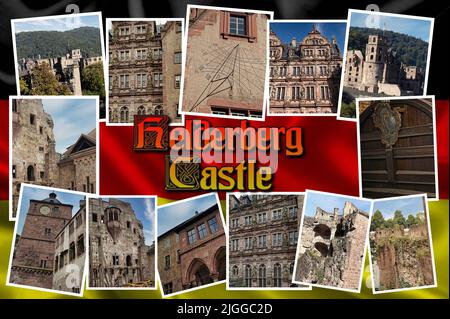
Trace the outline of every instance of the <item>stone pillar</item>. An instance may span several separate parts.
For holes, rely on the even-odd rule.
[[[78,96],[82,95],[81,82],[81,76],[80,72],[79,63],[78,62],[74,62],[73,67],[73,88],[74,92],[73,93]]]

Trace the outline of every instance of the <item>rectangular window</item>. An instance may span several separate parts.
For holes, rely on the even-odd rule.
[[[176,22],[176,31],[177,33],[182,32],[182,26],[181,22]]]
[[[231,242],[231,250],[234,251],[238,251],[239,249],[239,239],[233,239]]]
[[[113,88],[113,77],[111,76],[109,76],[109,89],[112,90]]]
[[[145,74],[137,74],[136,77],[136,87],[140,88],[144,88],[147,87],[147,75]]]
[[[282,209],[277,209],[273,211],[272,212],[272,219],[274,220],[278,220],[282,218]]]
[[[171,281],[170,283],[164,284],[163,287],[165,293],[168,294],[172,293],[173,291],[173,285]]]
[[[98,214],[94,213],[92,215],[92,220],[93,222],[97,222],[97,215]]]
[[[17,175],[16,166],[17,165],[13,165],[12,168],[12,174],[13,178],[16,178]]]
[[[119,256],[115,255],[111,257],[114,259],[113,260],[113,264],[114,266],[118,266],[119,264]]]
[[[289,234],[289,245],[295,245],[297,244],[298,236],[298,232],[296,231],[290,231]]]
[[[284,100],[285,98],[285,94],[286,88],[284,87],[277,87],[277,100]]]
[[[119,80],[119,87],[122,88],[128,88],[129,86],[129,75],[125,74],[127,75],[120,75],[119,78],[120,82]]]
[[[154,82],[154,86],[157,87],[162,87],[163,85],[163,74],[161,73],[155,73],[153,74]]]
[[[69,261],[71,261],[75,259],[76,252],[75,251],[75,243],[73,242],[71,242],[69,248],[70,246],[69,251]]]
[[[246,16],[234,15],[230,15],[230,26],[229,33],[233,35],[238,35],[243,36],[247,35],[246,24]]]
[[[320,89],[321,94],[321,98],[322,100],[326,100],[329,99],[329,91],[328,86],[321,86]]]
[[[281,246],[282,246],[282,234],[280,233],[276,233],[272,235],[272,246],[276,247]]]
[[[35,123],[35,115],[34,114],[30,114],[30,120],[29,118],[30,122],[30,125],[34,125]]]
[[[244,218],[245,226],[247,226],[251,225],[252,219],[252,217],[251,216],[247,216]]]
[[[174,63],[177,64],[181,64],[182,60],[182,53],[180,52],[175,52],[174,55]]]
[[[40,178],[43,179],[44,179],[45,175],[45,172],[44,171],[40,171]]]
[[[130,51],[128,50],[121,50],[123,51],[119,51],[119,60],[124,61],[129,60],[130,56]]]
[[[129,28],[127,27],[121,27],[123,28],[119,28],[119,34],[120,36],[124,36],[129,35]]]
[[[232,110],[231,111],[231,115],[234,116],[241,117],[245,117],[247,116],[247,112],[246,111]]]
[[[136,26],[136,32],[137,34],[141,34],[146,33],[146,26]]]
[[[166,255],[165,258],[165,269],[166,269],[170,268],[171,264],[170,257],[170,255]]]
[[[175,75],[175,89],[179,89],[180,87],[181,79],[181,75]]]
[[[251,237],[248,237],[244,239],[245,250],[246,249],[252,249],[253,247],[253,241]]]
[[[314,86],[307,86],[306,89],[306,98],[309,100],[314,100],[315,98]]]
[[[153,59],[157,60],[161,59],[162,55],[162,49],[160,48],[154,48],[152,51]]]
[[[200,240],[206,237],[207,235],[206,225],[203,222],[201,225],[197,226],[198,234],[199,234],[199,238]]]
[[[74,224],[72,221],[69,225],[69,235],[72,235],[74,231]]]
[[[136,59],[139,60],[145,60],[147,57],[147,50],[145,49],[137,49],[136,52]]]
[[[214,217],[208,220],[208,222],[209,228],[212,234],[213,234],[218,231],[218,224],[216,218],[217,217]],[[239,219],[235,219],[236,225],[237,226],[239,226]]]
[[[292,98],[293,100],[297,100],[301,99],[301,94],[300,87],[296,86],[297,87],[292,87]]]
[[[266,239],[267,241],[267,235],[259,235],[258,238],[258,247],[261,248],[266,248],[267,244]]]
[[[197,235],[195,230],[194,228],[192,229],[187,232],[188,238],[189,245],[190,244],[192,244],[196,242],[197,240]]]

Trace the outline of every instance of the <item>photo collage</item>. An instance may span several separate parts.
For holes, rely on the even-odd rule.
[[[100,12],[16,19],[12,20],[17,96],[10,96],[9,129],[9,219],[15,222],[6,285],[82,297],[85,290],[158,290],[165,298],[223,283],[227,290],[312,290],[316,287],[360,293],[367,251],[373,294],[433,287],[437,286],[428,203],[439,199],[435,99],[427,90],[434,18],[349,9],[347,20],[276,20],[272,11],[188,5],[185,18],[103,18]],[[103,193],[100,183],[101,126],[132,127],[138,116],[167,116],[170,126],[182,127],[188,119],[200,117],[254,121],[261,125],[269,117],[332,117],[355,124],[357,140],[359,197],[327,192],[312,187],[293,192],[209,192],[172,201],[161,200],[157,194],[134,193],[113,194]]]

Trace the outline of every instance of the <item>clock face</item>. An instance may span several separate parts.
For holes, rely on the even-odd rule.
[[[48,215],[50,212],[50,207],[46,206],[41,206],[39,212],[40,210],[40,213],[44,215]]]

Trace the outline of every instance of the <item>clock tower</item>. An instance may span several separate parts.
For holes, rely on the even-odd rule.
[[[47,199],[39,200],[30,200],[29,207],[20,237],[15,247],[12,265],[10,282],[18,284],[52,289],[52,276],[53,276],[55,248],[55,237],[72,217],[72,205],[61,203],[57,198],[56,193],[52,192]]]

